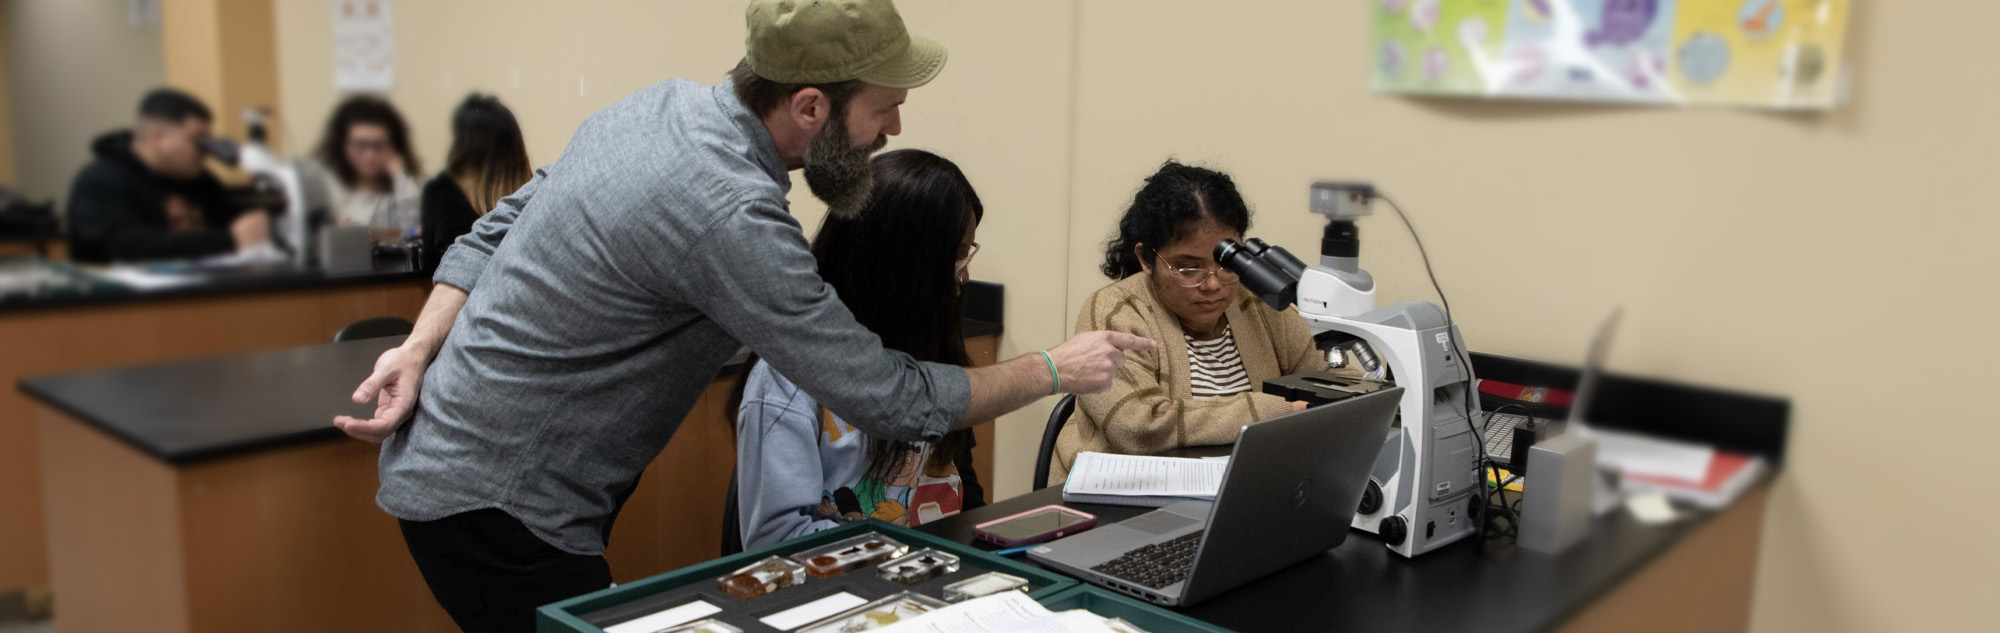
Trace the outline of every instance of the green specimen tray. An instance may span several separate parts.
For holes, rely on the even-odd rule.
[[[1229,630],[1084,584],[1065,576],[966,545],[886,522],[867,520],[650,577],[540,607],[537,616],[537,633],[602,633],[606,627],[699,600],[723,609],[710,617],[740,628],[747,633],[776,631],[760,619],[843,591],[871,601],[907,590],[941,599],[944,586],[994,570],[1029,580],[1028,595],[1055,612],[1081,608],[1103,616],[1121,618],[1151,633],[1225,633]],[[868,533],[877,533],[907,544],[913,551],[927,547],[960,557],[960,570],[909,587],[881,578],[868,568],[825,579],[808,577],[804,584],[779,590],[753,600],[740,600],[717,589],[716,579],[770,556],[785,557]]]
[[[543,606],[537,613],[537,633],[600,633],[605,627],[700,599],[723,609],[712,617],[743,629],[746,633],[775,631],[759,622],[759,618],[844,591],[871,601],[907,590],[941,599],[944,586],[994,570],[1029,580],[1029,595],[1037,598],[1077,586],[1075,579],[925,533],[877,520],[856,522],[756,550],[748,551]],[[867,533],[879,533],[908,545],[912,550],[930,548],[960,557],[960,570],[909,587],[879,577],[872,569],[858,570],[827,579],[809,578],[801,585],[776,591],[754,600],[741,600],[717,590],[716,579],[770,556],[787,556]]]

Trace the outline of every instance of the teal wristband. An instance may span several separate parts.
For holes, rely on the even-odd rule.
[[[1052,379],[1052,389],[1050,395],[1057,395],[1060,391],[1060,381],[1056,366],[1051,357],[1046,351],[1038,350],[1037,353],[1043,356],[1048,365]]]

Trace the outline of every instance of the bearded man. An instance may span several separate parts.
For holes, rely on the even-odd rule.
[[[674,79],[643,89],[588,118],[562,154],[449,247],[435,275],[436,285],[410,338],[382,356],[352,399],[378,402],[373,418],[336,417],[335,424],[354,437],[382,442],[377,505],[400,519],[405,541],[435,598],[466,631],[530,631],[536,606],[607,587],[612,580],[602,551],[618,509],[727,359],[744,344],[842,419],[880,438],[927,442],[1057,392],[1092,393],[1107,388],[1128,350],[1151,351],[1153,342],[1123,333],[1087,332],[1053,348],[975,370],[923,362],[891,350],[856,321],[818,274],[801,227],[787,212],[788,171],[803,168],[808,187],[837,214],[862,209],[871,186],[869,156],[901,131],[900,108],[910,91],[934,79],[947,59],[942,45],[909,34],[889,0],[755,0],[747,10],[747,55],[721,86]]]

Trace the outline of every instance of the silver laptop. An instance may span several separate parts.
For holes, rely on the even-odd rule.
[[[1383,437],[1395,415],[1403,388],[1391,388],[1241,427],[1215,501],[1186,501],[1031,549],[1030,559],[1093,583],[1166,606],[1191,605],[1327,551],[1343,542]]]
[[[1571,403],[1568,420],[1572,424],[1580,424],[1601,380],[1613,336],[1622,315],[1622,307],[1614,310],[1600,325],[1591,341]],[[1485,430],[1483,436],[1490,461],[1502,467],[1510,467],[1515,428],[1530,421],[1528,416],[1510,413],[1481,412],[1481,421]]]

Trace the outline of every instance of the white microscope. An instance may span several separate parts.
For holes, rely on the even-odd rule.
[[[272,214],[274,243],[268,256],[301,267],[326,266],[321,255],[328,249],[314,240],[325,222],[328,194],[320,178],[313,176],[307,159],[283,159],[267,145],[267,112],[257,108],[248,108],[243,113],[247,130],[247,141],[241,145],[221,137],[209,138],[204,145],[213,158],[224,164],[236,167],[249,177],[248,196],[241,200],[248,208],[261,208]],[[367,266],[364,243],[360,269],[365,270]],[[248,260],[238,260],[263,263],[264,254]]]
[[[303,160],[282,158],[267,145],[267,112],[253,108],[244,110],[247,130],[247,140],[234,157],[220,157],[252,177],[252,188],[277,204],[271,210],[274,221],[274,233],[294,264],[304,266],[314,265],[316,253],[312,241],[315,231],[315,209],[323,212],[326,195],[315,179],[308,177]]]
[[[1359,238],[1354,219],[1369,215],[1377,191],[1367,183],[1319,182],[1312,185],[1310,211],[1328,217],[1319,265],[1307,266],[1284,249],[1251,237],[1241,244],[1229,239],[1215,247],[1216,262],[1239,274],[1244,285],[1276,310],[1295,303],[1333,367],[1343,367],[1351,351],[1367,373],[1405,387],[1397,419],[1386,438],[1351,527],[1379,535],[1389,549],[1409,558],[1479,533],[1485,497],[1479,475],[1482,445],[1469,417],[1473,376],[1457,330],[1440,307],[1430,302],[1403,302],[1375,309],[1375,280],[1358,265]],[[1375,389],[1369,383],[1322,372],[1309,372],[1267,381],[1263,390],[1316,404]]]

